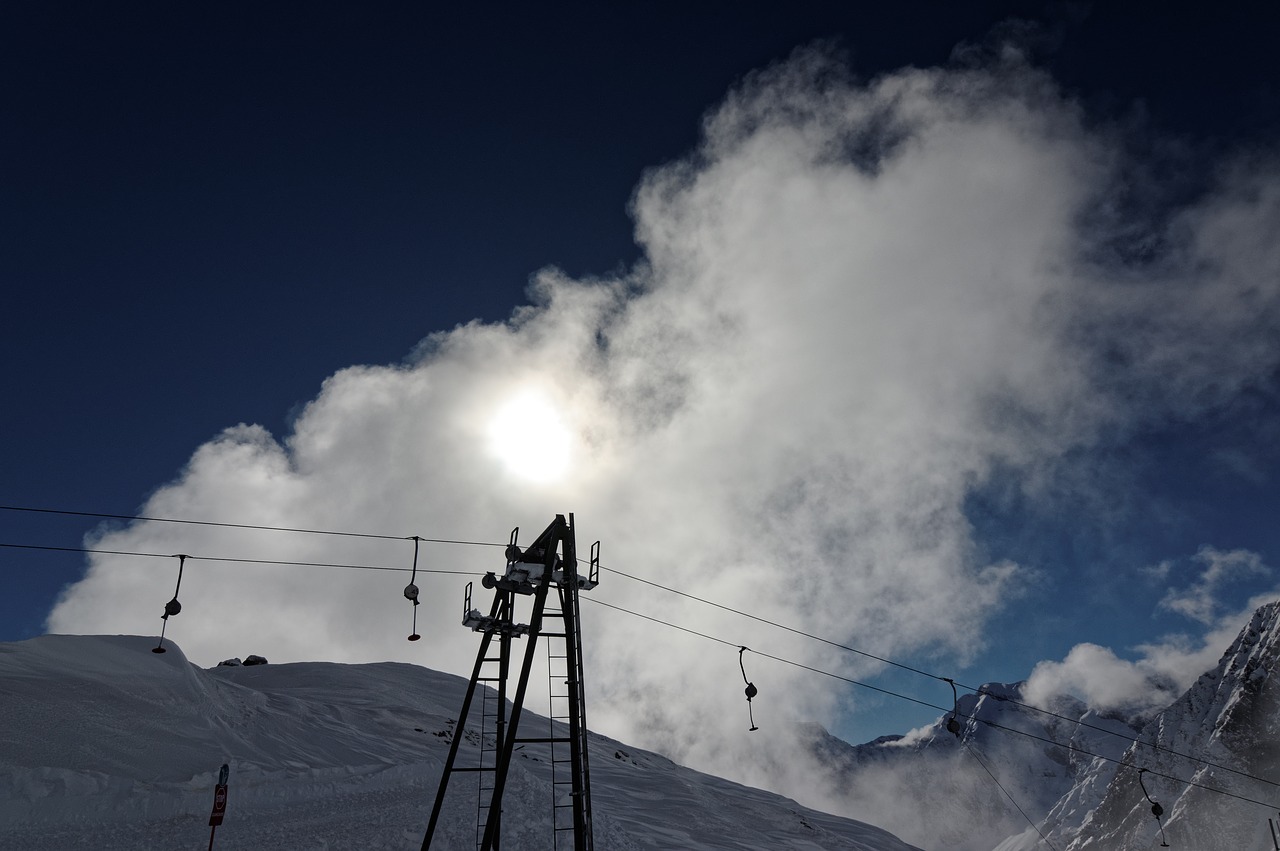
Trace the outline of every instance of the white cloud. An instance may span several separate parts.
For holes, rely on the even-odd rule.
[[[1111,649],[1090,643],[1075,645],[1062,662],[1047,661],[1039,663],[1032,672],[1025,694],[1029,704],[1045,707],[1051,706],[1054,698],[1061,694],[1072,694],[1083,700],[1090,706],[1101,711],[1121,710],[1142,711],[1166,706],[1176,698],[1185,685],[1179,686],[1160,676],[1156,666],[1146,659],[1133,662],[1119,658]]]
[[[1255,575],[1265,575],[1271,573],[1263,563],[1259,554],[1244,550],[1222,551],[1206,545],[1195,556],[1193,560],[1204,567],[1203,573],[1196,582],[1181,590],[1170,588],[1160,603],[1161,608],[1176,612],[1207,625],[1214,623],[1221,607],[1217,595],[1222,587],[1233,579]]]
[[[1215,666],[1223,653],[1259,606],[1280,598],[1280,587],[1251,597],[1240,607],[1227,608],[1217,595],[1230,580],[1270,574],[1257,553],[1243,550],[1223,551],[1205,545],[1191,559],[1203,568],[1199,577],[1184,590],[1170,589],[1159,605],[1196,621],[1201,627],[1196,634],[1176,633],[1134,647],[1137,659],[1123,660],[1111,649],[1088,643],[1076,645],[1061,662],[1044,660],[1035,667],[1028,681],[1027,698],[1033,705],[1048,706],[1057,694],[1074,694],[1095,708],[1146,711],[1162,709],[1179,696],[1201,675]],[[1168,560],[1145,572],[1164,581],[1175,565]]]
[[[282,441],[244,425],[199,448],[182,474],[146,501],[146,515],[501,542],[515,523],[527,542],[558,512],[574,510],[584,539],[602,538],[608,565],[884,655],[926,650],[960,660],[973,655],[982,623],[1021,587],[1022,568],[984,563],[964,512],[964,496],[998,464],[1028,473],[1049,471],[1065,454],[1154,419],[1196,416],[1275,363],[1279,340],[1265,323],[1276,313],[1280,182],[1267,167],[1227,174],[1223,191],[1175,219],[1179,250],[1141,269],[1112,270],[1095,263],[1081,215],[1111,193],[1117,147],[1084,127],[1079,110],[1041,74],[1024,68],[899,71],[865,85],[853,83],[820,52],[805,53],[748,79],[707,119],[705,143],[688,159],[648,172],[632,200],[646,262],[620,279],[575,281],[548,269],[531,286],[532,303],[503,325],[472,324],[432,335],[406,367],[352,367],[331,377]],[[421,576],[420,643],[405,643],[411,617],[400,574],[189,561],[173,637],[200,664],[256,652],[278,661],[404,659],[459,673],[469,672],[477,638],[459,626],[461,577]],[[748,775],[763,739],[746,740],[733,720],[745,715],[736,651],[584,602],[592,726],[729,774]],[[96,543],[106,549],[408,567],[412,543],[142,523],[105,532]],[[48,621],[52,631],[137,632],[155,629],[177,565],[117,556],[94,556],[85,579],[68,589]],[[860,660],[607,573],[593,596],[828,670],[859,674]],[[539,477],[492,452],[491,432],[512,401],[532,391],[548,402],[567,434],[568,475]],[[828,720],[837,707],[834,684],[756,656],[756,721],[773,727],[794,716]],[[500,549],[426,547],[423,568],[499,570]],[[1075,667],[1124,668],[1098,652]]]

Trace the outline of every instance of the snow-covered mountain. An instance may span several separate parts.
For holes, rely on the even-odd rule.
[[[1095,807],[1067,806],[1071,798],[1064,798],[1049,815],[1043,828],[1055,847],[1072,851],[1110,851],[1158,847],[1163,839],[1173,848],[1207,851],[1274,848],[1267,818],[1277,818],[1277,811],[1198,787],[1222,790],[1257,801],[1280,803],[1280,682],[1273,677],[1280,654],[1280,605],[1280,601],[1259,608],[1214,669],[1204,673],[1190,689],[1143,728],[1138,739],[1122,756],[1123,767],[1095,760],[1073,791],[1104,790]],[[1163,838],[1142,786],[1163,809]],[[1132,765],[1149,769],[1141,777]]]
[[[960,695],[956,710],[958,734],[947,731],[948,713],[929,726],[905,736],[890,736],[853,747],[815,727],[808,742],[812,755],[832,775],[831,787],[845,790],[845,803],[832,802],[832,808],[855,815],[868,813],[867,805],[883,814],[879,822],[907,840],[928,848],[943,847],[960,851],[988,851],[1011,835],[1029,829],[1028,818],[1038,821],[1081,782],[1090,766],[1073,748],[1118,758],[1138,731],[1132,719],[1099,716],[1074,697],[1062,696],[1049,708],[1053,714],[1035,712],[1024,707],[1023,684],[987,683],[975,694]]]
[[[466,681],[400,662],[354,665],[309,663],[201,669],[190,664],[175,645],[164,655],[150,653],[154,638],[52,635],[0,647],[0,850],[47,851],[205,847],[217,773],[224,761],[231,769],[226,819],[215,836],[217,849],[408,849],[420,846],[450,738],[462,727],[464,759],[479,737],[478,713],[461,726],[456,720]],[[592,734],[590,752],[596,847],[606,850],[675,849],[910,851],[912,847],[877,827],[807,809],[786,798],[683,768],[660,756]],[[514,762],[504,805],[504,848],[550,849],[550,774],[545,747],[529,744]],[[474,849],[477,798],[473,775],[455,775],[435,848]],[[521,730],[551,723],[527,711]]]
[[[801,737],[833,794],[821,802],[824,809],[874,821],[921,847],[973,851],[1031,851],[1051,847],[1060,851],[1127,851],[1168,846],[1193,851],[1229,851],[1273,849],[1267,816],[1280,820],[1280,812],[1208,790],[1219,790],[1280,806],[1280,681],[1271,681],[1280,653],[1280,604],[1263,605],[1217,664],[1171,705],[1158,713],[1100,714],[1071,696],[1059,696],[1046,714],[1025,707],[1024,684],[989,683],[957,700],[958,736],[946,730],[950,712],[923,729],[853,747],[814,725]],[[1142,785],[1164,809],[1161,823],[1155,819]]]

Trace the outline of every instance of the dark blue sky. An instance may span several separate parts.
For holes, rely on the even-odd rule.
[[[328,374],[350,364],[396,362],[427,334],[475,319],[502,320],[521,302],[530,273],[553,264],[575,275],[607,272],[637,260],[626,203],[644,169],[684,155],[697,141],[700,117],[743,75],[817,39],[837,39],[864,78],[904,65],[944,64],[960,42],[981,44],[1013,18],[1031,22],[1035,56],[1100,121],[1145,125],[1176,164],[1205,151],[1277,139],[1277,14],[1239,3],[1183,14],[1164,4],[952,3],[790,3],[488,4],[438,11],[416,3],[361,9],[320,4],[129,4],[124,7],[53,2],[0,7],[0,349],[5,365],[0,382],[0,504],[128,514],[176,474],[197,445],[237,422],[261,423],[279,435]],[[0,641],[37,635],[57,591],[83,569],[79,556],[0,549]],[[1237,543],[1275,557],[1273,483],[1217,493],[1205,486],[1205,522],[1239,526]],[[0,542],[78,547],[90,521],[0,511]],[[1152,435],[1148,468],[1158,478],[1162,458],[1195,457],[1194,437]],[[1047,544],[1004,535],[1012,555]]]

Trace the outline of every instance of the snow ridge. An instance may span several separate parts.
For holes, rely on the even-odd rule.
[[[51,851],[204,847],[216,773],[223,762],[231,766],[226,822],[217,831],[218,849],[405,849],[419,847],[451,736],[464,735],[459,760],[473,760],[481,734],[478,715],[457,722],[465,681],[413,665],[394,663],[351,665],[324,663],[196,668],[173,643],[165,655],[153,654],[154,639],[131,636],[49,636],[0,646],[0,777],[0,849]],[[789,799],[683,768],[664,758],[593,734],[590,743],[596,847],[617,851],[641,849],[911,851],[911,847],[879,828],[802,807]],[[510,773],[504,809],[504,848],[550,849],[550,751],[532,743],[521,750]],[[456,775],[437,836],[439,848],[474,848],[477,799],[473,775]],[[552,723],[526,710],[522,730]]]

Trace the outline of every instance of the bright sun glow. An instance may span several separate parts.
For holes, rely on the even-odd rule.
[[[558,412],[544,396],[528,391],[514,398],[501,407],[490,422],[488,430],[490,451],[513,473],[528,480],[552,481],[560,479],[567,470],[570,449],[571,435]]]

